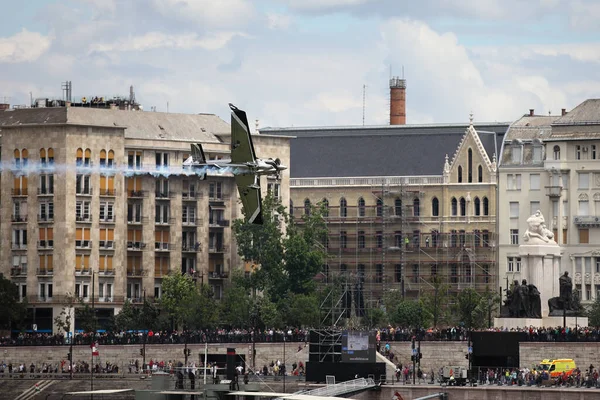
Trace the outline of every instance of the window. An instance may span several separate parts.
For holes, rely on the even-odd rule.
[[[324,197],[321,201],[320,205],[323,211],[323,216],[327,218],[328,216],[329,218],[329,203],[327,199],[325,198]]]
[[[188,205],[182,207],[182,224],[195,225],[196,223],[196,219],[197,211],[195,205]],[[164,207],[160,210],[163,218],[163,224],[168,221],[164,221],[164,217],[167,216],[168,218],[168,211],[165,211]],[[158,205],[157,208],[158,211]]]
[[[90,229],[88,228],[77,228],[76,231],[76,236],[75,247],[78,248],[90,248],[91,246],[90,235]]]
[[[531,174],[529,175],[530,179],[530,190],[540,190],[540,174]]]
[[[512,151],[511,154],[512,158],[511,156],[512,163],[516,163],[519,164],[521,163],[522,155],[522,147],[519,145],[513,145],[515,146],[511,146]]]
[[[451,212],[452,216],[457,216],[458,214],[458,210],[457,212],[458,207],[458,203],[456,198],[453,197],[451,200]]]
[[[480,216],[481,214],[481,203],[479,198],[477,197],[475,197],[474,202],[474,215],[476,216]]]
[[[451,247],[457,247],[458,245],[458,232],[455,230],[451,230],[450,235],[451,233]]]
[[[467,168],[468,182],[471,183],[473,182],[472,165],[473,157],[473,153],[471,148],[469,148],[468,151],[468,163]]]
[[[436,196],[432,200],[432,216],[439,216],[439,201]]]
[[[534,145],[533,148],[533,162],[536,163],[540,163],[542,160],[542,150],[543,150],[542,146],[538,145]]]
[[[402,265],[400,264],[395,264],[394,271],[395,282],[399,283],[402,282]]]
[[[280,183],[275,183],[269,182],[267,185],[267,192],[270,193],[273,198],[276,199],[280,200],[281,198],[281,191],[280,187],[281,187]]]
[[[100,168],[113,168],[114,166],[114,152],[111,150],[107,151],[103,149],[100,152]]]
[[[135,301],[140,301],[141,299],[141,284],[137,282],[128,282],[127,287],[127,297],[128,299],[132,299]]]
[[[412,282],[414,283],[418,283],[419,281],[419,264],[413,264],[412,267]]]
[[[553,159],[556,160],[560,160],[560,146],[556,145],[553,148]]]
[[[110,283],[106,282],[99,282],[99,300],[102,301],[108,302],[112,301],[113,287],[114,286]]]
[[[13,210],[12,221],[17,222],[26,222],[27,220],[28,213],[27,202],[25,201],[17,201],[13,202]]]
[[[77,201],[76,204],[76,221],[79,222],[87,222],[91,221],[91,215],[90,210],[91,202],[89,201]]]
[[[27,196],[28,193],[27,188],[28,180],[27,176],[15,176],[13,182],[13,191],[12,191],[14,195],[23,196]]]
[[[576,160],[580,160],[581,158],[581,151],[582,149],[580,145],[576,145],[575,148],[575,156]]]
[[[489,214],[489,202],[487,197],[483,197],[483,214],[484,216],[488,216]]]
[[[414,198],[413,203],[413,216],[417,217],[420,216],[420,201],[418,198]]]
[[[43,301],[47,299],[52,299],[53,295],[53,284],[51,283],[40,283],[39,286],[39,298]]]
[[[221,200],[223,199],[222,186],[222,182],[211,182],[209,185],[209,199],[217,199]]]
[[[361,217],[365,217],[366,213],[365,201],[361,196],[358,200],[358,216]]]
[[[509,273],[510,272],[520,272],[521,270],[521,258],[519,257],[508,257],[507,268]]]
[[[54,150],[51,148],[47,149],[47,150],[42,148],[41,150],[40,148],[40,159],[41,167],[44,168],[55,165],[54,164]]]
[[[465,247],[466,243],[466,233],[464,230],[460,230],[459,233],[459,243],[461,247]]]
[[[19,299],[21,302],[25,300],[27,297],[27,285],[23,283],[19,283],[18,285],[19,289]]]
[[[158,198],[168,198],[169,196],[169,183],[168,179],[164,178],[160,178],[155,181],[155,197]]]
[[[112,202],[101,201],[100,203],[99,212],[99,220],[102,222],[114,222],[114,203]]]
[[[590,215],[589,210],[589,201],[586,199],[582,199],[584,200],[579,200],[579,210],[578,215],[580,215],[585,216]]]
[[[518,245],[519,243],[519,230],[517,229],[511,229],[510,232],[511,244],[514,245]]]
[[[507,190],[521,190],[521,174],[508,174],[507,177]]]
[[[383,247],[383,232],[381,231],[377,231],[376,234],[376,246],[379,250],[380,249]]]
[[[196,231],[182,231],[182,248],[186,251],[194,249],[194,250],[199,249],[199,244],[197,241]],[[169,243],[169,231],[155,231],[155,242],[156,240],[155,247],[158,243],[159,247],[162,243]]]
[[[464,278],[465,283],[471,283],[472,281],[472,272],[473,268],[471,264],[469,263],[464,263]]]
[[[365,232],[363,231],[359,231],[358,234],[358,248],[365,248]]]
[[[478,230],[474,230],[473,233],[474,243],[474,247],[480,247],[481,245],[481,232]]]
[[[438,247],[441,243],[441,237],[439,231],[433,230],[432,232],[431,230],[432,246],[434,247]]]
[[[519,216],[519,203],[517,202],[510,202],[509,207],[510,205],[510,218],[518,218]]]
[[[196,197],[195,183],[188,180],[183,180],[182,183],[182,197],[185,198],[192,199]],[[215,190],[215,187],[211,185],[209,185],[209,189],[211,189]]]
[[[396,231],[394,234],[394,246],[398,248],[401,248],[403,244],[402,237],[402,232],[400,231]]]
[[[39,194],[45,195],[54,193],[54,189],[53,185],[54,181],[54,175],[50,174],[43,174],[39,176]]]
[[[461,197],[460,202],[460,214],[461,216],[465,216],[466,214],[466,201],[465,199]]]
[[[91,191],[90,180],[91,182],[91,175],[76,174],[76,194],[81,194],[88,195],[92,194]]]
[[[341,198],[340,201],[340,217],[345,218],[347,217],[347,202],[345,198]]]
[[[375,283],[382,283],[383,281],[383,265],[381,264],[377,264],[376,267],[375,279]]]
[[[343,249],[347,248],[347,235],[346,231],[340,231],[340,247]]]
[[[141,223],[142,217],[142,204],[140,203],[128,203],[127,206],[127,222],[131,224],[132,223]]]
[[[597,158],[596,155],[597,155],[596,150],[596,145],[592,145],[590,146],[591,152],[591,159],[595,159]]]
[[[53,274],[53,255],[51,254],[40,254],[39,257],[39,270],[40,274],[45,275],[43,274],[49,275]]]
[[[462,183],[462,166],[459,165],[458,168],[457,172],[458,176],[457,181],[458,183]]]
[[[101,228],[99,232],[99,247],[102,249],[112,249],[114,246],[114,229],[106,228]]]
[[[156,152],[155,154],[156,168],[159,169],[168,168],[169,166],[169,153],[167,152]]]
[[[306,215],[310,215],[311,207],[311,203],[309,199],[307,197],[304,201],[304,214]]]
[[[20,150],[16,149],[14,151],[14,156],[15,168],[20,169],[21,167],[26,168],[28,164],[28,149],[24,149]]]
[[[589,229],[579,229],[579,243],[582,244],[589,244]]]
[[[42,249],[49,249],[53,248],[53,228],[51,227],[40,227],[39,230],[39,240],[38,247]]]
[[[450,283],[458,283],[458,265],[456,264],[451,264],[450,267]]]
[[[383,217],[383,202],[381,198],[377,198],[376,205],[376,213],[377,217]]]
[[[413,238],[412,243],[413,241],[413,246],[418,248],[419,246],[420,248],[420,232],[419,230],[415,230],[414,232],[413,230]]]
[[[396,197],[394,206],[395,210],[394,209],[396,217],[397,216],[401,216],[402,214],[402,200]]]
[[[481,183],[483,182],[483,169],[481,165],[479,165],[478,168],[478,182]]]
[[[489,232],[488,230],[484,230],[482,231],[483,247],[489,247],[490,245]]]
[[[128,154],[128,168],[131,169],[137,169],[137,170],[141,169],[142,163],[142,151],[129,151]]]
[[[589,173],[578,173],[578,189],[589,189]]]
[[[530,215],[536,214],[534,213],[539,210],[540,210],[540,202],[538,201],[530,201]]]
[[[75,265],[75,270],[76,274],[86,274],[90,272],[90,255],[88,254],[76,254]]]
[[[169,204],[155,204],[155,224],[168,224],[169,222],[170,209]],[[182,206],[182,224],[195,224],[195,206]]]
[[[154,295],[155,299],[160,299],[162,294],[162,288],[160,283],[156,283],[154,287]]]
[[[438,268],[437,264],[433,264],[429,267],[431,268],[431,275],[432,277],[437,276],[438,272]]]

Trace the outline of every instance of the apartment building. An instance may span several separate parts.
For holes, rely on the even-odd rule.
[[[300,224],[302,214],[309,212],[311,204],[326,204],[328,264],[324,266],[323,280],[330,281],[343,278],[354,293],[354,308],[358,312],[378,305],[385,291],[398,290],[408,297],[414,298],[431,289],[431,278],[438,276],[455,292],[467,287],[482,291],[488,288],[496,290],[498,283],[496,244],[496,152],[508,127],[507,123],[413,125],[305,128],[262,128],[263,133],[293,136],[291,147],[290,209],[295,220]]]
[[[563,109],[561,116],[536,116],[532,109],[529,114],[512,124],[505,137],[499,169],[499,183],[500,187],[499,208],[500,215],[499,232],[500,243],[499,258],[503,288],[514,279],[521,279],[521,260],[518,256],[518,248],[527,225],[525,220],[537,209],[541,210],[558,243],[562,248],[561,271],[568,271],[573,277],[574,288],[578,290],[583,303],[594,301],[600,294],[600,99],[591,99],[583,102],[568,113]]]
[[[101,322],[118,312],[126,299],[136,304],[146,298],[161,298],[161,279],[172,271],[190,275],[199,283],[209,283],[217,299],[221,297],[233,270],[243,267],[232,236],[231,221],[242,217],[235,183],[231,174],[209,173],[205,181],[181,167],[183,162],[190,154],[190,143],[201,142],[210,159],[229,157],[230,125],[213,114],[194,115],[93,108],[90,103],[60,107],[41,107],[0,111],[2,172],[0,242],[0,271],[18,285],[21,298],[28,300],[32,313],[28,317],[28,326],[36,324],[39,331],[53,331],[53,318],[59,314],[68,292],[90,303],[93,295]],[[256,154],[279,158],[289,166],[289,137],[254,135]],[[283,201],[289,201],[289,177],[285,174],[280,181],[263,180],[262,188],[275,186]],[[80,327],[75,319],[75,330]]]

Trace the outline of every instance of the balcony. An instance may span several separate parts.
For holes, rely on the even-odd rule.
[[[92,244],[90,240],[76,240],[75,243],[75,248],[78,249],[88,250],[92,248]]]
[[[83,188],[78,188],[78,191],[76,188],[76,196],[92,196],[93,194],[93,189],[90,187],[85,187]]]
[[[27,274],[27,267],[25,266],[20,266],[16,267],[11,267],[11,272],[10,270],[11,276],[26,276]]]
[[[561,186],[546,186],[546,195],[551,198],[558,198],[562,195],[561,194],[563,187]]]
[[[227,279],[228,277],[228,273],[226,272],[214,272],[209,271],[208,276],[209,279]]]
[[[38,188],[38,190],[37,192],[38,196],[54,196],[54,192],[53,187],[48,187],[50,188]]]
[[[216,195],[212,195],[212,197],[209,193],[209,203],[222,203],[228,200],[229,200],[230,196],[229,194]]]
[[[82,268],[84,267],[79,266],[78,268],[76,265],[75,273],[77,276],[81,276],[90,275],[91,273],[91,269],[88,267]]]
[[[11,215],[11,221],[14,223],[26,223],[27,221],[27,215],[13,215],[15,214]]]
[[[54,215],[52,214],[39,214],[37,217],[38,222],[41,223],[50,223],[54,222]]]
[[[102,197],[115,197],[116,195],[116,190],[114,189],[100,189],[99,194]]]
[[[146,248],[146,244],[142,242],[132,241],[128,241],[127,244],[127,250],[130,251],[142,251]]]
[[[40,250],[49,250],[53,249],[53,240],[41,240],[37,242],[37,248]]]
[[[147,197],[147,191],[141,190],[128,190],[127,193],[128,198],[133,199],[142,199],[145,197]]]
[[[11,242],[11,249],[14,250],[26,250],[27,248],[27,243]]]
[[[105,303],[110,303],[114,302],[114,297],[112,296],[103,296],[105,297],[100,297],[98,298],[98,302]]]
[[[202,219],[187,218],[183,218],[182,221],[182,225],[185,226],[197,226],[202,225]]]
[[[76,222],[79,223],[91,223],[92,221],[92,216],[87,214],[83,214],[85,215],[76,215]]]
[[[220,253],[224,253],[227,251],[227,247],[225,246],[212,246],[210,247],[209,248],[209,253],[217,254]]]
[[[136,216],[135,216],[130,219],[128,217],[127,224],[130,225],[140,225],[148,222],[148,217]]]
[[[28,193],[27,188],[13,188],[12,191],[12,196],[17,197],[23,197],[28,195]]]
[[[173,225],[175,222],[175,218],[160,218],[156,219],[155,217],[155,225]]]
[[[195,201],[200,198],[202,198],[202,192],[198,191],[189,191],[187,192],[182,192],[182,200],[185,201]]]
[[[115,274],[115,273],[114,269],[110,268],[100,268],[98,272],[100,275],[105,276],[114,276]]]
[[[579,227],[600,227],[600,217],[592,215],[586,215],[582,216],[575,216],[573,219],[574,224]]]
[[[99,223],[104,224],[114,224],[115,222],[115,217],[113,216],[109,218],[108,217],[99,219]]]
[[[48,303],[53,301],[53,297],[45,296],[39,295],[41,296],[37,296],[36,301],[38,303]]]
[[[220,220],[209,220],[209,227],[214,228],[218,228],[229,227],[230,225],[230,221],[228,220],[222,219]]]
[[[201,247],[200,243],[196,242],[197,243],[184,243],[186,242],[182,243],[182,252],[196,252],[200,251]]]
[[[127,276],[134,277],[139,277],[143,276],[143,268],[141,267],[134,267],[128,266],[127,269]]]
[[[166,252],[170,251],[174,249],[174,245],[171,244],[166,242],[155,242],[155,251],[162,252]]]
[[[155,198],[158,200],[169,200],[174,197],[174,192],[167,191],[167,192],[158,191],[156,192],[155,193]]]
[[[51,268],[38,268],[37,271],[36,275],[39,276],[52,276],[53,274],[53,269]]]
[[[114,241],[106,241],[102,240],[100,241],[99,242],[99,246],[100,250],[114,250]]]

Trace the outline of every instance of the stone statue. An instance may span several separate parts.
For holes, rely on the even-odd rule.
[[[527,280],[523,280],[521,284],[515,279],[511,289],[507,290],[507,297],[505,301],[505,305],[501,311],[501,315],[516,318],[541,318],[541,304],[540,293],[536,286],[532,284],[527,284]]]
[[[554,240],[554,236],[552,232],[546,228],[545,219],[540,210],[537,211],[527,219],[528,227],[524,235],[524,240],[527,244],[531,245],[540,244],[557,244]]]
[[[568,275],[568,271],[565,271],[563,275],[559,279],[560,297],[565,303],[570,304],[572,300],[572,279]]]
[[[559,297],[553,297],[548,300],[549,310],[549,316],[561,316],[564,314],[570,316],[578,315],[578,314],[583,308],[580,302],[579,292],[577,290],[573,293],[573,287],[572,280],[566,270],[563,275],[559,279]]]
[[[541,305],[541,294],[535,285],[530,284],[528,285],[529,291],[529,298],[530,302],[529,307],[529,314],[531,318],[542,318]]]

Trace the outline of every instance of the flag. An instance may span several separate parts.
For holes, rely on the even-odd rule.
[[[92,352],[92,356],[99,356],[98,345],[97,343],[93,343],[90,345]]]

